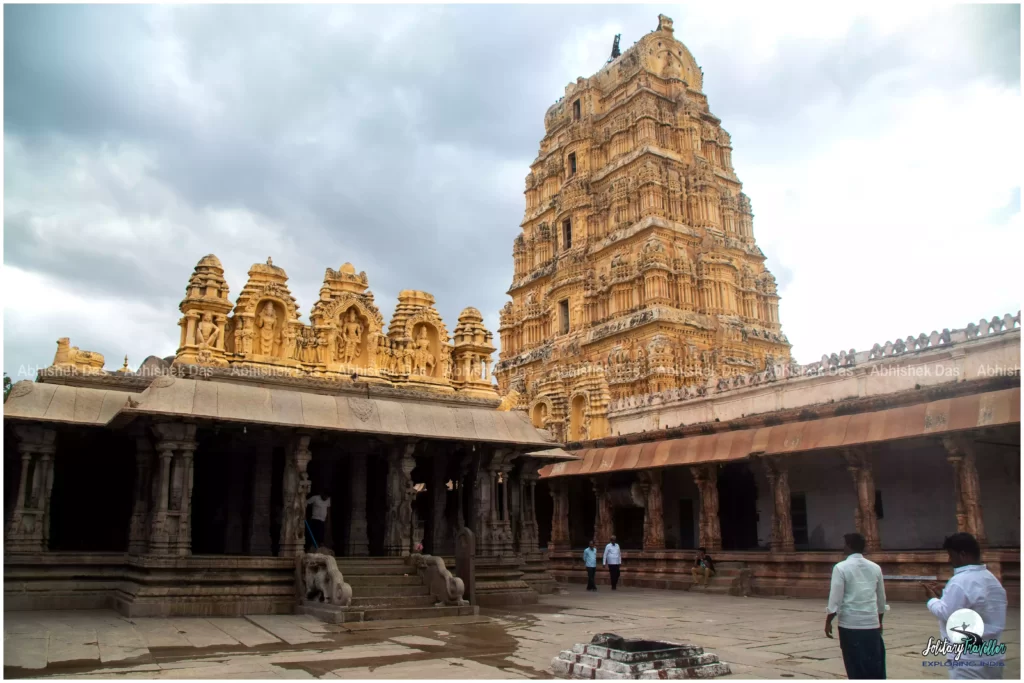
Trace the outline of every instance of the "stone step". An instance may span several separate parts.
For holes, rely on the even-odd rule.
[[[412,568],[405,564],[399,565],[378,565],[347,563],[338,563],[338,568],[344,576],[355,575],[392,575],[415,574],[416,572]]]
[[[335,559],[339,567],[346,564],[351,564],[381,566],[408,566],[408,562],[406,558],[398,557],[393,558],[389,557],[384,557],[353,556],[349,557],[336,557]]]
[[[371,597],[387,597],[392,596],[397,597],[429,595],[429,589],[421,583],[414,585],[392,585],[385,584],[377,585],[359,585],[353,587],[353,592],[354,598]]]
[[[399,608],[369,609],[363,610],[363,621],[431,618],[473,615],[474,611],[471,605],[463,606],[424,607],[410,608]]]
[[[376,586],[421,586],[422,582],[419,576],[414,574],[408,576],[398,575],[352,575],[342,572],[344,577],[345,582],[350,584],[355,592],[356,587],[373,585]]]
[[[353,597],[350,607],[355,610],[364,610],[375,608],[379,609],[390,608],[433,607],[436,601],[431,594],[397,596],[391,595],[362,596]]]

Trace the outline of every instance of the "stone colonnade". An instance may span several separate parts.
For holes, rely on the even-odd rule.
[[[411,476],[418,461],[431,463],[427,494],[432,498],[431,531],[436,553],[453,551],[456,532],[468,523],[476,538],[477,556],[507,557],[535,554],[539,551],[539,530],[536,512],[536,487],[540,462],[511,449],[478,444],[452,447],[448,453],[428,442],[404,441],[387,442],[387,467],[384,544],[386,554],[407,556],[414,550],[415,500],[418,492]],[[127,532],[129,555],[191,556],[192,502],[197,425],[184,422],[157,422],[135,432],[135,483]],[[5,547],[8,552],[46,552],[49,548],[50,497],[57,446],[55,429],[39,426],[15,427],[21,461],[19,488],[5,535]],[[305,546],[306,501],[313,487],[308,468],[314,456],[310,449],[311,433],[294,433],[285,444],[278,556],[301,555]],[[268,444],[245,456],[252,461],[253,477],[248,481],[224,482],[224,494],[237,501],[238,528],[248,531],[248,556],[271,556],[271,498],[272,446]],[[351,453],[350,511],[346,547],[339,554],[368,556],[370,547],[367,517],[367,453]],[[251,486],[249,519],[242,522],[245,486]],[[471,497],[464,501],[463,490],[471,486]],[[456,495],[449,498],[449,483]]]
[[[982,512],[980,487],[973,440],[962,437],[942,437],[941,442],[952,468],[958,532],[968,532],[975,536],[983,547],[987,545]],[[856,500],[852,515],[857,532],[865,537],[867,552],[880,551],[881,544],[875,507],[875,484],[866,446],[840,450],[851,476]],[[794,552],[794,543],[788,461],[785,456],[762,456],[751,459],[762,467],[769,485],[769,498],[772,502],[770,547],[772,552]],[[723,549],[719,516],[718,463],[687,465],[699,494],[699,546],[713,552]],[[643,551],[665,550],[662,484],[662,470],[652,469],[635,472],[644,501]],[[570,548],[568,476],[547,480],[553,505],[550,550],[566,550]],[[593,537],[600,547],[615,533],[608,475],[590,475],[589,481],[595,495],[596,507]]]

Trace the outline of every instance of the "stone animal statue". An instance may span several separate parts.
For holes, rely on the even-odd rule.
[[[516,409],[520,401],[520,393],[514,389],[510,389],[508,393],[503,396],[497,410],[502,411],[510,411]]]
[[[57,339],[57,351],[54,358],[53,365],[57,367],[63,366],[65,367],[72,366],[77,369],[90,370],[101,370],[104,365],[104,355],[94,352],[81,350],[77,347],[71,346],[69,337]]]
[[[304,553],[299,557],[300,580],[300,600],[325,602],[337,607],[346,607],[350,605],[352,597],[352,587],[345,582],[334,557],[324,553]]]
[[[452,575],[446,567],[442,558],[428,555],[417,554],[410,555],[409,561],[412,566],[416,568],[419,575],[427,583],[433,597],[437,600],[439,605],[455,606],[468,604],[463,597],[465,589],[463,580]]]

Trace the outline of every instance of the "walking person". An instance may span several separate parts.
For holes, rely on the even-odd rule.
[[[706,588],[709,582],[710,575],[715,574],[714,562],[710,556],[706,554],[706,548],[699,548],[691,572],[695,586],[700,583],[698,577],[702,575],[703,579],[702,585]]]
[[[325,495],[326,491],[320,490],[317,494],[312,496],[307,499],[307,507],[311,507],[310,518],[308,523],[310,533],[313,539],[313,546],[318,547],[323,544],[325,536],[326,526],[326,522],[331,505],[331,500],[330,495]]]
[[[882,637],[882,621],[886,606],[883,577],[879,566],[863,557],[866,539],[860,534],[853,533],[844,535],[844,553],[847,558],[836,564],[833,570],[824,632],[828,638],[833,638],[832,622],[837,616],[840,645],[848,679],[886,679],[885,647]]]
[[[603,564],[608,567],[612,591],[616,590],[620,574],[621,556],[621,552],[615,535],[613,535],[604,550],[603,557]]]
[[[597,565],[597,554],[595,541],[591,540],[588,547],[583,551],[583,558],[588,578],[587,591],[596,591],[597,589],[595,581],[595,577]]]
[[[980,617],[983,623],[982,642],[994,640],[998,643],[1006,622],[1007,600],[1006,592],[998,580],[980,560],[981,554],[980,546],[975,537],[967,533],[957,533],[945,539],[943,547],[954,569],[954,574],[942,588],[936,583],[925,583],[924,588],[928,597],[927,608],[938,620],[941,639],[948,639],[947,622],[953,613],[961,609],[970,609]],[[1002,679],[1006,653],[998,653],[998,649],[992,654],[963,652],[956,666],[949,666],[951,679]],[[950,651],[946,657],[952,661],[956,654]]]

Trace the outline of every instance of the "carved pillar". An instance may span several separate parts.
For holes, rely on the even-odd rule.
[[[272,555],[271,532],[271,501],[272,479],[272,449],[268,444],[255,453],[252,466],[251,511],[248,551],[251,556],[268,556]]]
[[[539,478],[538,470],[540,465],[539,461],[532,459],[523,461],[518,480],[520,484],[519,537],[519,546],[518,551],[523,554],[537,553],[539,549],[539,526],[536,518],[535,495],[536,482]]]
[[[552,514],[551,537],[549,543],[549,550],[566,550],[570,549],[568,509],[568,487],[565,479],[549,480],[549,493],[553,500]]]
[[[511,463],[515,455],[506,449],[496,449],[489,455],[482,455],[476,477],[478,512],[483,519],[478,537],[483,540],[477,542],[477,550],[480,555],[491,556],[504,556],[513,554],[513,546],[507,496],[508,475],[512,467]],[[500,505],[504,505],[505,514],[503,520],[500,512]],[[501,483],[502,490],[498,491]]]
[[[366,512],[367,472],[367,457],[365,453],[358,453],[351,456],[351,489],[352,511],[350,522],[348,545],[348,556],[364,556],[369,554]]]
[[[596,508],[594,530],[594,539],[599,547],[609,542],[610,538],[614,534],[613,521],[613,509],[611,500],[608,494],[607,484],[602,478],[594,477],[592,483],[596,501]]]
[[[129,530],[129,540],[128,553],[135,555],[145,554],[148,548],[150,526],[149,522],[151,509],[158,501],[154,501],[151,494],[153,488],[152,481],[155,456],[151,440],[143,435],[136,439],[136,473],[134,491],[134,501]]]
[[[987,546],[987,539],[984,527],[983,510],[980,501],[981,496],[979,479],[976,466],[976,448],[974,442],[966,438],[946,437],[941,440],[947,453],[947,458],[954,470],[954,492],[956,504],[957,526],[958,532],[966,532],[974,536],[982,546]]]
[[[415,443],[393,445],[388,457],[387,492],[387,510],[385,520],[385,548],[388,555],[408,556],[411,552],[413,516],[412,504],[415,494],[411,473],[415,466],[414,456]]]
[[[447,461],[447,454],[439,453],[433,458],[430,484],[428,488],[430,492],[432,504],[431,536],[432,542],[432,547],[431,551],[433,555],[445,555],[454,549],[451,542],[454,538],[449,529],[447,510]]]
[[[662,474],[660,470],[645,470],[638,473],[645,499],[644,531],[643,538],[643,551],[665,550],[665,545],[663,511]]]
[[[880,550],[880,540],[876,515],[874,506],[875,502],[875,487],[873,479],[873,475],[864,450],[860,449],[849,449],[844,452],[844,456],[855,487],[855,491],[857,498],[857,507],[855,511],[855,523],[857,531],[865,538],[865,551],[871,552]]]
[[[279,557],[292,557],[303,554],[305,543],[305,509],[311,486],[308,476],[307,469],[312,456],[309,450],[310,435],[297,435],[287,449],[282,490],[283,494],[283,510],[280,534]]]
[[[149,553],[163,555],[189,555],[191,551],[191,502],[193,475],[193,455],[196,448],[196,425],[178,422],[156,423],[152,427],[159,464],[159,475],[153,478],[152,499],[156,503],[150,514]]]
[[[243,517],[245,503],[247,478],[241,475],[246,474],[246,463],[236,452],[228,456],[230,460],[230,470],[237,475],[230,478],[224,485],[225,497],[227,502],[226,517],[226,523],[224,529],[224,554],[241,554],[244,549],[244,535],[245,523]]]
[[[768,456],[763,459],[765,473],[770,485],[771,496],[773,501],[771,538],[771,548],[773,552],[793,552],[795,548],[792,526],[791,511],[791,494],[788,479],[788,462],[781,458]]]
[[[55,430],[31,426],[15,427],[21,461],[18,496],[6,533],[5,545],[7,552],[41,552],[48,549],[50,496],[53,482],[53,457],[55,453]]]
[[[699,526],[699,545],[705,548],[710,553],[721,550],[721,533],[719,515],[719,499],[717,485],[717,465],[701,465],[690,467],[696,485],[700,493],[701,503]]]

